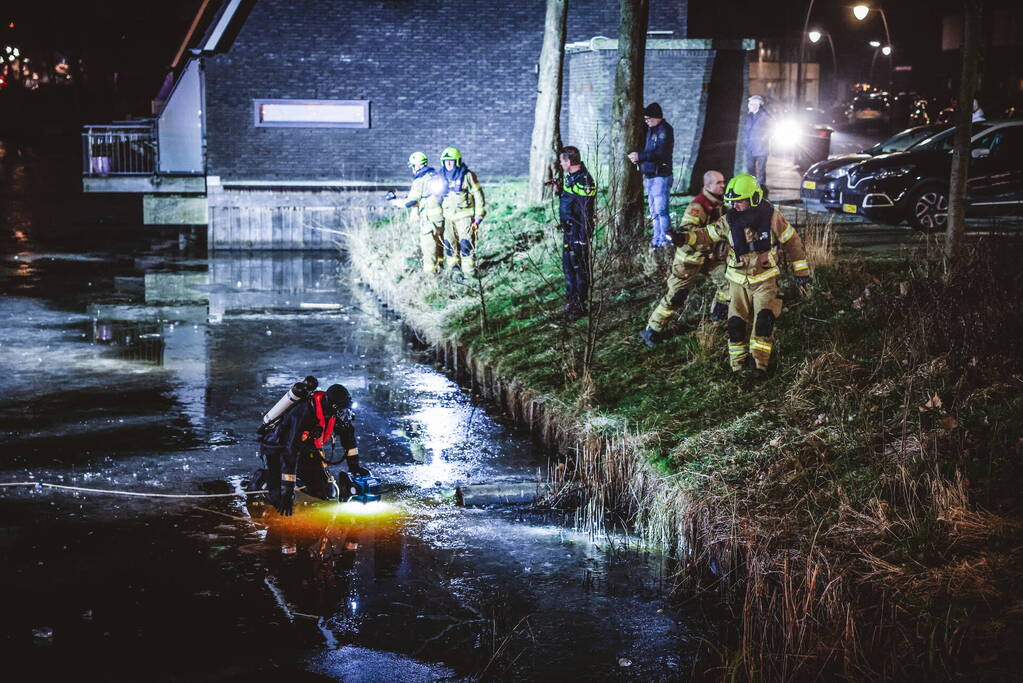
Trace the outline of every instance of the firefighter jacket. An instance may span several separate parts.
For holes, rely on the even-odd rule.
[[[433,224],[439,224],[442,219],[441,196],[435,193],[444,183],[439,178],[436,170],[431,167],[427,166],[414,173],[412,184],[404,204],[408,208],[413,209],[412,215],[428,221]]]
[[[705,189],[691,201],[681,220],[681,225],[686,231],[704,227],[708,224],[718,220],[722,215],[722,200],[716,197]],[[703,264],[708,254],[704,253],[709,251],[711,255],[723,260],[727,247],[721,243],[711,245],[705,245],[703,249],[685,244],[680,247],[685,254],[684,259],[686,263],[697,264]]]
[[[566,175],[559,190],[559,215],[566,242],[588,242],[594,228],[596,187],[593,178],[582,164],[578,171]]]
[[[673,159],[674,136],[672,126],[662,119],[658,125],[647,129],[644,150],[638,156],[641,170],[645,178],[662,177],[668,177],[673,175]]]
[[[451,219],[468,218],[482,219],[485,215],[485,200],[482,188],[474,172],[469,169],[461,161],[452,171],[442,167],[439,172],[439,176],[443,183],[441,187],[442,205],[446,217]]]
[[[358,455],[354,426],[351,422],[338,425],[335,419],[324,410],[324,392],[315,392],[309,399],[294,406],[285,413],[277,424],[260,439],[262,445],[283,449],[282,460],[282,475],[292,475],[296,474],[299,457],[310,452],[320,450],[334,435],[335,430],[346,456]]]
[[[781,275],[776,253],[781,250],[797,276],[810,276],[810,268],[801,238],[783,216],[770,202],[763,200],[760,204],[743,212],[729,210],[724,216],[702,228],[697,228],[686,233],[686,245],[705,249],[723,241],[728,244],[726,279],[742,286],[761,282]]]

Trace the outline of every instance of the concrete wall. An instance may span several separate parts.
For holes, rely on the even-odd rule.
[[[653,40],[648,43],[645,68],[644,103],[658,102],[664,111],[666,120],[673,126],[675,137],[674,160],[676,189],[683,192],[688,188],[691,169],[700,154],[708,102],[709,87],[717,53],[709,40]],[[562,127],[563,137],[567,144],[578,146],[595,170],[601,166],[609,151],[611,119],[611,103],[617,56],[617,40],[593,41],[591,46],[576,48],[567,55],[568,85],[566,92],[568,120]],[[745,83],[739,71],[734,77],[734,87],[741,94],[745,92]],[[721,48],[739,51],[743,45],[735,41]],[[735,138],[734,126],[730,137]]]
[[[468,165],[485,181],[526,174],[535,100],[537,62],[543,34],[544,0],[346,0],[258,0],[229,51],[206,59],[208,173],[230,179],[378,180],[404,178],[408,153],[423,149],[435,163],[440,149],[450,144],[462,148]],[[311,99],[370,100],[370,129],[313,128],[260,128],[253,125],[253,99]],[[574,0],[570,4],[567,39],[572,42],[599,35],[617,37],[619,5],[613,0]],[[673,30],[673,37],[685,37],[687,0],[652,0],[650,30]]]
[[[372,186],[354,188],[245,185],[227,186],[213,183],[208,190],[208,246],[210,250],[303,250],[336,249],[344,225],[357,218],[376,218],[393,209],[388,208],[383,199],[386,188]]]

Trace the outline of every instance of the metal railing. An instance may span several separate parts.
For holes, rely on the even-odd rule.
[[[129,175],[151,175],[157,172],[158,151],[155,121],[143,121],[102,125],[88,125],[83,127],[82,137],[83,151],[83,175],[90,176]]]

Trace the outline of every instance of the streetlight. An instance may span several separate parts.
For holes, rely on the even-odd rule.
[[[822,38],[826,38],[829,45],[832,57],[833,69],[833,78],[837,80],[837,59],[835,47],[830,33],[826,33],[818,30],[813,30],[808,32],[807,36],[811,43],[817,44]]]
[[[873,85],[873,75],[876,59],[878,52],[889,58],[892,53],[892,49],[891,46],[886,45],[882,47],[879,45],[875,47],[872,57],[868,79]],[[880,46],[880,50],[876,48]]]
[[[799,57],[797,65],[797,69],[795,89],[795,98],[797,107],[801,106],[803,77],[803,69],[805,57],[805,41],[803,37],[807,34],[809,25],[810,17],[815,0],[809,0],[802,31],[800,35],[800,44]]]
[[[882,8],[871,8],[863,4],[852,7],[853,16],[859,21],[865,20],[872,9],[880,14],[884,25],[887,44],[891,45],[892,43],[888,24],[886,14]]]
[[[882,53],[889,58],[889,88],[892,84],[892,61],[890,57],[892,51],[891,47],[892,43],[886,14],[882,8],[872,8],[864,4],[860,4],[853,7],[852,10],[855,19],[859,21],[864,21],[872,10],[877,12],[881,15],[885,31],[886,45],[882,49]],[[874,58],[871,65],[871,79],[872,81],[873,62],[876,57],[876,48],[882,47],[880,41],[870,41],[871,47],[875,48]]]

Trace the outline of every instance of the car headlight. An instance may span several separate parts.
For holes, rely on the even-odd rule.
[[[848,175],[851,168],[857,164],[847,164],[833,169],[824,175],[826,177],[832,179],[839,179]]]
[[[898,177],[906,175],[914,170],[914,166],[900,166],[902,167],[897,167],[881,170],[874,174],[873,173],[873,178],[878,180],[882,179]]]

